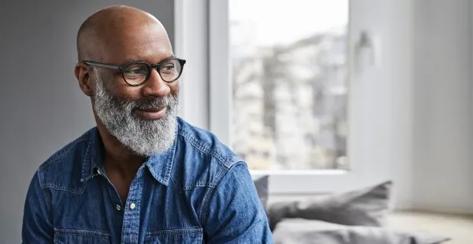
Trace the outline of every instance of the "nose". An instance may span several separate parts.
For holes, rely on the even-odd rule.
[[[156,69],[152,69],[150,73],[150,75],[147,81],[146,81],[142,90],[144,96],[148,96],[163,97],[168,95],[171,91],[170,87],[169,86],[166,82],[162,80],[157,70]]]

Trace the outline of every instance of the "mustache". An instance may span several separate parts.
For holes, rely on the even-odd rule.
[[[176,98],[174,96],[170,95],[165,97],[147,98],[144,98],[133,102],[132,107],[138,109],[148,109],[157,108],[168,107],[172,105]]]

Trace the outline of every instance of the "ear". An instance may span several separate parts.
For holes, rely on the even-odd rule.
[[[79,83],[79,85],[84,94],[90,97],[93,96],[94,92],[94,85],[91,79],[90,78],[90,74],[89,69],[86,65],[82,63],[78,63],[75,67],[74,73]]]

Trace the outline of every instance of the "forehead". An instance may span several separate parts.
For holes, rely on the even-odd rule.
[[[156,63],[173,55],[172,48],[168,36],[162,27],[156,25],[148,24],[149,25],[134,26],[123,28],[117,31],[112,31],[105,33],[104,40],[102,43],[103,56],[103,62],[120,64],[132,61],[144,61],[152,63]]]

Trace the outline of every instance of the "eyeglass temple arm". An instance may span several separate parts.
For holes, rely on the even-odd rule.
[[[94,66],[108,68],[118,70],[120,70],[120,66],[107,64],[100,63],[92,61],[83,61],[83,63]]]

